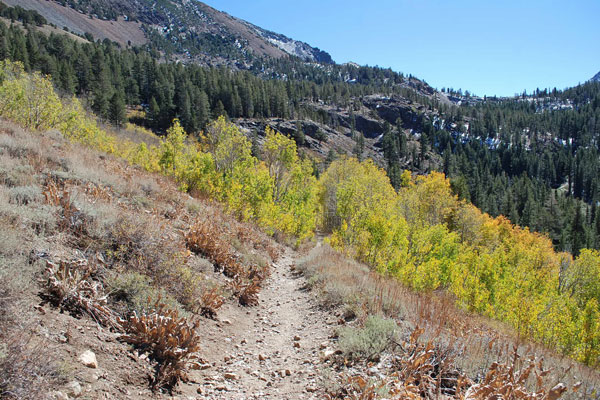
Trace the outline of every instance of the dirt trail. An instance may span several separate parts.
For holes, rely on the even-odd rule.
[[[317,391],[321,377],[317,370],[320,361],[319,356],[321,349],[333,347],[328,338],[332,331],[330,324],[335,323],[335,317],[319,310],[311,294],[302,289],[306,281],[292,270],[297,254],[288,249],[273,267],[272,274],[260,295],[260,306],[246,309],[231,304],[219,311],[219,322],[208,321],[202,329],[205,340],[201,356],[207,362],[206,369],[191,372],[192,383],[183,390],[188,396],[192,390],[206,399],[306,399],[321,398]]]

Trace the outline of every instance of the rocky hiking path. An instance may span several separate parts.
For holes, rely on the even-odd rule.
[[[330,324],[335,323],[335,317],[319,309],[311,294],[304,289],[305,280],[293,270],[298,255],[288,248],[272,269],[272,273],[260,294],[260,304],[256,307],[245,308],[234,305],[224,306],[219,313],[219,321],[209,321],[201,328],[204,341],[200,355],[205,363],[190,374],[191,382],[183,388],[184,395],[192,396],[207,399],[314,399],[323,397],[318,394],[320,375],[318,371],[322,351],[333,347],[328,338],[332,332]]]

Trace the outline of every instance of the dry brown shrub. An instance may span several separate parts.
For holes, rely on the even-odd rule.
[[[246,223],[239,223],[237,226],[236,235],[238,239],[244,243],[248,243],[256,250],[268,254],[272,262],[276,262],[283,252],[281,247],[273,243],[273,241],[268,238],[254,227]]]
[[[197,308],[196,313],[211,319],[216,319],[218,309],[224,304],[225,298],[221,294],[221,290],[218,286],[214,286],[209,290],[204,291],[200,296],[198,310]]]
[[[0,346],[0,399],[20,400],[45,399],[49,391],[65,381],[60,375],[55,356],[51,355],[46,342],[35,342],[32,335],[24,335],[21,330],[12,332],[8,337],[2,337],[2,346]]]
[[[334,392],[326,393],[324,394],[324,398],[328,400],[340,399],[349,400],[374,400],[378,398],[378,392],[385,388],[385,382],[379,382],[377,383],[371,382],[359,375],[354,376],[346,376],[342,378],[341,382],[339,382],[339,386]]]
[[[254,280],[244,285],[243,286],[240,293],[238,298],[241,305],[246,306],[257,306],[259,303],[258,295],[261,289],[260,281]]]
[[[425,343],[420,343],[420,338],[425,330],[416,328],[405,343],[399,345],[405,354],[395,360],[394,367],[395,371],[376,381],[369,381],[364,375],[342,376],[335,390],[326,394],[326,399],[374,399],[381,398],[411,400],[430,399],[491,400],[557,400],[567,392],[567,387],[561,383],[549,388],[544,382],[551,370],[543,368],[543,361],[530,357],[521,365],[518,349],[515,348],[511,361],[503,364],[493,363],[485,377],[480,383],[475,384],[457,371],[453,364],[453,359],[446,350],[441,349],[430,340]],[[581,384],[574,385],[573,391],[576,392]]]
[[[58,226],[60,230],[69,232],[79,238],[84,237],[88,235],[88,226],[90,223],[89,219],[71,200],[70,193],[64,187],[60,188],[58,184],[53,180],[49,179],[43,192],[46,203],[52,205],[60,207],[58,222]]]
[[[191,324],[184,317],[180,317],[176,310],[169,309],[163,304],[156,304],[154,311],[139,315],[135,313],[127,320],[121,320],[121,325],[127,333],[122,336],[122,340],[133,345],[142,351],[148,354],[150,358],[156,362],[155,374],[151,383],[153,389],[166,388],[171,389],[181,380],[187,379],[186,369],[187,363],[195,358],[194,354],[200,349],[200,338],[196,333],[198,322]]]
[[[131,269],[153,275],[151,272],[157,270],[165,252],[161,247],[161,241],[156,230],[162,228],[162,224],[156,223],[152,224],[145,220],[140,218],[135,219],[131,216],[123,215],[119,222],[110,229],[105,240],[105,247],[111,263],[118,265],[124,265]]]
[[[123,213],[116,224],[112,226],[103,241],[101,250],[106,252],[109,264],[116,266],[123,266],[128,270],[132,270],[149,276],[155,284],[171,288],[176,282],[172,280],[177,277],[178,266],[185,263],[185,259],[187,252],[179,236],[170,231],[170,226],[155,217],[143,214],[133,214]]]
[[[97,266],[89,264],[86,258],[81,258],[73,260],[61,260],[57,262],[47,261],[42,296],[60,308],[78,314],[84,312],[88,314],[98,323],[115,329],[119,327],[116,314],[107,306],[107,297],[100,282],[92,280],[92,276],[97,270]]]
[[[538,400],[555,400],[560,398],[567,391],[567,387],[561,383],[557,384],[551,388],[545,387],[545,379],[552,370],[543,368],[543,359],[537,360],[533,357],[529,357],[520,368],[520,357],[517,346],[513,352],[512,361],[505,363],[493,363],[490,367],[483,381],[470,387],[463,398],[467,400],[490,399]],[[535,390],[530,390],[528,386],[528,382],[531,378],[535,378]],[[579,385],[574,385],[574,391],[578,389]]]
[[[245,306],[257,306],[259,303],[258,295],[266,278],[268,277],[269,271],[268,267],[251,266],[250,268],[244,269],[231,280],[227,285],[227,289],[231,292],[233,296],[238,298],[240,305]]]
[[[186,244],[190,251],[208,258],[215,266],[215,270],[223,270],[226,276],[233,277],[237,275],[241,272],[241,268],[238,264],[235,256],[231,250],[229,244],[221,239],[225,234],[213,223],[205,222],[200,223],[196,223],[185,235]]]
[[[23,325],[27,312],[23,310],[20,280],[15,273],[0,266],[0,399],[22,400],[37,399],[42,399],[52,387],[56,387],[62,380],[55,363],[56,358],[48,347],[48,343],[29,333],[35,330],[36,321],[28,321],[26,325]]]
[[[466,313],[456,308],[449,297],[439,293],[431,293],[424,295],[410,291],[395,280],[380,275],[357,263],[346,259],[326,245],[312,252],[297,268],[308,279],[309,287],[319,290],[323,301],[336,292],[344,307],[355,301],[367,314],[381,313],[401,319],[406,327],[422,326],[426,331],[418,330],[404,343],[399,344],[402,350],[396,358],[395,365],[383,382],[371,383],[363,387],[362,392],[369,393],[371,387],[378,388],[383,384],[391,399],[451,398],[476,400],[501,399],[555,399],[559,395],[568,398],[596,398],[597,373],[576,365],[571,369],[572,363],[557,356],[538,346],[536,350],[537,360],[544,356],[552,360],[553,370],[542,370],[542,365],[531,357],[524,361],[517,362],[513,359],[505,364],[492,362],[503,359],[510,354],[516,339],[511,336],[508,329],[493,322]],[[580,388],[581,394],[564,390],[565,385],[551,386],[537,380],[537,375],[550,381],[563,382],[570,387]],[[524,385],[518,382],[528,368],[535,368],[528,372],[529,379]],[[572,375],[576,375],[586,382],[577,385]],[[521,343],[520,352],[527,354],[531,352]],[[476,384],[470,381],[467,376],[475,379],[479,376],[482,380]]]
[[[234,297],[239,297],[246,283],[244,279],[242,277],[238,276],[227,283],[225,287],[231,294]]]
[[[108,203],[112,202],[113,196],[112,192],[109,187],[104,187],[94,183],[88,182],[84,189],[86,194],[94,199],[94,201],[101,200]]]
[[[261,266],[259,265],[252,265],[247,269],[245,274],[246,278],[253,281],[257,281],[262,284],[270,275],[270,269],[268,265]]]
[[[222,264],[216,264],[218,265],[222,265],[223,274],[230,278],[234,278],[238,276],[242,276],[246,274],[243,266],[232,257],[227,257],[225,262]]]
[[[434,344],[432,340],[422,344],[419,339],[425,330],[417,327],[406,341],[399,345],[404,354],[395,360],[394,366],[395,372],[391,375],[401,384],[396,386],[395,392],[412,398],[436,398],[441,395],[448,396],[461,395],[461,389],[468,380],[459,373],[453,364],[454,360],[448,348],[442,349]]]
[[[55,181],[49,180],[43,192],[44,197],[47,204],[53,205],[57,206],[61,204],[62,195],[61,191]]]

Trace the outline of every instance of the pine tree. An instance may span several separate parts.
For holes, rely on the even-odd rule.
[[[96,114],[102,118],[107,118],[109,113],[110,101],[107,93],[101,90],[97,90],[94,94],[92,102],[92,108]]]
[[[296,125],[296,128],[293,134],[294,139],[297,145],[300,146],[304,144],[305,142],[305,135],[302,128],[302,122],[298,120],[295,125]]]
[[[156,129],[159,127],[160,112],[160,108],[154,96],[150,100],[148,114],[147,118],[150,123],[150,127]]]
[[[122,93],[117,90],[113,95],[110,101],[109,116],[110,121],[118,127],[120,127],[126,120],[126,114],[124,97]]]
[[[77,81],[74,70],[70,63],[64,61],[59,64],[59,78],[58,80],[60,84],[61,89],[65,91],[67,94],[71,95],[75,94],[76,88],[76,81]]]
[[[195,110],[199,129],[204,129],[208,123],[210,118],[210,106],[207,94],[204,90],[201,90],[198,96],[197,103]]]
[[[362,161],[364,157],[365,147],[365,140],[363,134],[360,132],[358,132],[355,147],[354,146],[353,152],[356,156],[359,161]]]
[[[216,119],[221,116],[227,117],[228,116],[224,106],[221,100],[218,100],[213,110],[213,118]]]
[[[584,223],[580,205],[576,201],[576,206],[575,215],[571,225],[571,229],[570,233],[571,239],[571,251],[574,256],[578,256],[580,251],[585,245],[586,240],[585,236]]]

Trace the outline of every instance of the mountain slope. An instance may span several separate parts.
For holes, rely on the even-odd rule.
[[[600,82],[600,72],[598,72],[595,76],[590,79],[590,81],[595,82]]]
[[[141,45],[147,43],[147,40],[139,22],[126,21],[121,17],[115,21],[104,20],[96,18],[92,18],[71,8],[62,6],[57,2],[41,0],[5,0],[3,2],[10,6],[20,6],[27,9],[35,10],[45,17],[48,22],[55,25],[60,29],[67,27],[71,32],[81,35],[88,33],[98,39],[108,39],[118,43],[122,46],[126,46],[129,42],[133,45]]]
[[[169,0],[159,1],[127,0],[123,1],[109,0],[96,0],[88,1],[6,0],[7,4],[36,10],[50,22],[61,28],[65,27],[78,34],[90,33],[97,39],[109,39],[124,46],[129,44],[136,45],[150,43],[158,49],[177,56],[206,62],[212,64],[221,64],[225,62],[232,64],[247,63],[257,56],[279,58],[289,55],[299,57],[305,61],[332,63],[331,57],[326,53],[309,45],[263,29],[197,1]]]
[[[350,261],[328,247],[318,245],[303,261],[287,248],[282,258],[280,248],[250,224],[238,222],[215,205],[178,192],[175,181],[142,171],[161,165],[163,173],[198,183],[213,179],[197,168],[191,176],[185,163],[173,168],[164,162],[214,160],[233,154],[234,171],[246,171],[250,142],[241,143],[248,151],[201,153],[179,141],[181,133],[175,125],[161,148],[140,146],[134,155],[122,132],[99,131],[94,119],[59,112],[69,103],[52,104],[54,96],[41,94],[43,77],[32,94],[60,116],[38,121],[27,119],[34,102],[24,103],[16,93],[29,84],[7,78],[0,87],[5,115],[48,132],[26,132],[12,124],[0,124],[0,257],[5,260],[0,269],[0,305],[0,340],[8,336],[9,351],[0,355],[0,395],[18,388],[42,391],[16,398],[43,398],[44,391],[60,390],[74,397],[149,398],[153,387],[156,398],[165,398],[170,385],[154,381],[170,370],[161,354],[162,331],[144,327],[169,322],[169,349],[176,343],[175,354],[185,354],[189,341],[170,322],[173,316],[163,307],[149,311],[158,295],[170,310],[187,310],[187,317],[202,321],[190,328],[201,343],[195,354],[174,367],[185,374],[175,388],[176,395],[193,396],[198,393],[209,399],[268,398],[345,398],[350,390],[372,394],[382,384],[400,394],[410,390],[418,398],[438,398],[441,391],[456,399],[464,398],[465,391],[482,387],[471,380],[485,375],[490,361],[518,357],[507,352],[517,339],[488,327],[488,322],[454,308],[449,298],[431,290],[417,295],[389,276],[383,279],[367,266]],[[416,256],[428,275],[413,274],[419,270],[406,264],[406,278],[420,285],[434,283],[442,260],[459,280],[471,265],[487,265],[491,247],[502,262],[493,267],[507,269],[488,279],[506,281],[495,292],[526,300],[539,294],[513,290],[524,287],[549,288],[557,283],[556,257],[546,240],[499,219],[494,223],[474,208],[455,199],[441,174],[415,178],[399,193],[394,192],[383,172],[369,163],[348,159],[333,163],[318,183],[332,190],[318,210],[356,213],[352,230],[337,230],[330,243],[340,247],[339,233],[359,236],[343,242],[363,246],[365,239],[389,248],[375,253],[404,260],[407,253]],[[547,360],[557,373],[541,370],[549,382],[538,383],[538,391],[553,391],[555,400],[567,387],[553,385],[560,380],[572,387],[584,371],[540,348],[527,345],[520,334],[514,350]],[[208,130],[223,140],[221,144],[243,142],[235,127],[221,118]],[[411,217],[410,226],[393,231],[377,228],[397,211]],[[572,313],[547,313],[545,303],[538,307],[541,326],[560,326],[545,321],[570,317]],[[597,374],[588,370],[585,385],[578,391],[589,398],[597,386]],[[399,370],[410,372],[410,379],[421,379],[428,390],[424,396]],[[461,230],[469,246],[456,251],[458,235],[446,229]],[[568,301],[570,291],[560,293],[554,288],[544,293]],[[98,362],[80,361],[81,353],[96,352]],[[22,325],[29,326],[32,342],[23,342]],[[426,371],[415,367],[415,357],[428,360]],[[33,370],[42,380],[36,386],[26,381]],[[319,310],[307,289],[317,294],[324,307]],[[64,360],[61,375],[57,375],[53,360]],[[511,383],[513,375],[497,376],[497,382]],[[122,321],[134,321],[141,315],[147,322],[131,325]],[[510,366],[494,363],[490,374]],[[89,145],[111,151],[112,155],[88,149]],[[381,381],[367,388],[367,375]],[[487,266],[474,282],[481,287]],[[392,232],[401,242],[389,247]],[[256,200],[237,191],[242,202]],[[458,211],[447,216],[439,205]],[[446,360],[437,373],[433,367],[440,359]],[[477,238],[485,231],[494,243]],[[414,231],[411,242],[399,238]],[[396,215],[390,221],[407,221],[404,216]],[[14,359],[24,359],[29,363],[12,365]],[[37,342],[44,348],[33,357]],[[365,230],[375,229],[382,241]],[[250,172],[268,184],[269,178]],[[182,318],[176,327],[190,326]],[[281,137],[275,140],[283,144],[291,140]],[[564,332],[565,340],[570,341],[574,335]],[[118,159],[120,153],[132,163]],[[363,250],[347,254],[368,254]]]
[[[361,158],[371,158],[386,169],[394,187],[400,188],[402,170],[407,169],[420,174],[435,170],[442,171],[452,179],[456,193],[492,215],[506,215],[513,222],[550,235],[556,248],[577,254],[582,247],[600,248],[600,214],[592,209],[600,193],[600,164],[595,144],[600,134],[600,85],[593,81],[565,91],[540,91],[533,95],[510,98],[479,98],[450,90],[441,94],[420,80],[386,69],[333,64],[327,65],[302,62],[299,58],[255,58],[251,64],[238,47],[232,53],[226,42],[206,41],[215,56],[204,53],[207,65],[217,60],[234,68],[206,68],[195,62],[178,63],[165,60],[169,48],[174,49],[164,37],[151,36],[150,51],[117,48],[110,42],[82,46],[65,37],[56,37],[59,47],[39,35],[39,49],[28,49],[26,33],[3,26],[0,31],[6,38],[9,57],[26,63],[30,69],[52,74],[56,85],[65,92],[84,97],[100,118],[126,123],[125,105],[130,113],[130,121],[163,134],[174,119],[178,117],[187,132],[199,132],[212,119],[224,114],[244,128],[258,145],[267,124],[293,138],[315,159],[315,167],[321,169],[341,154],[354,154]],[[156,49],[161,40],[165,46],[162,55]]]

